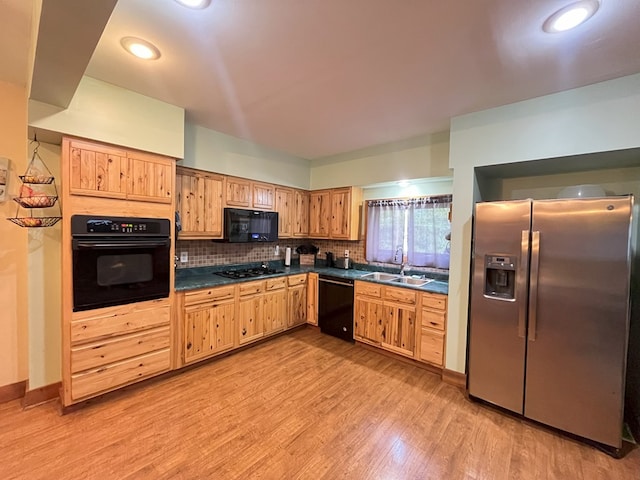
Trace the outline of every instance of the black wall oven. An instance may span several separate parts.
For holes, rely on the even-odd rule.
[[[170,257],[170,223],[169,219],[115,217],[75,215],[71,219],[72,249],[73,266],[72,271],[73,297],[73,311],[79,311],[168,297],[170,289],[170,269],[172,263]]]

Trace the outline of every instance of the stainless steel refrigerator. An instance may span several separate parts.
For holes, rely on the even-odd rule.
[[[531,200],[476,203],[473,241],[471,298],[469,316],[468,391],[470,395],[542,423],[614,448],[622,447],[625,375],[630,313],[631,244],[633,196],[555,200]]]

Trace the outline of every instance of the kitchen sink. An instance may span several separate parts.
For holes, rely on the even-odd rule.
[[[401,277],[397,274],[392,274],[381,272],[372,272],[374,273],[365,274],[360,277],[360,278],[365,279],[377,280],[382,281],[391,281],[395,279],[399,279]]]
[[[400,276],[390,281],[392,282],[405,284],[415,286],[422,286],[433,281],[433,279],[428,279],[408,277],[404,277]]]

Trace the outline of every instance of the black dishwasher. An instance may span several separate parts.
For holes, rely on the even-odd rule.
[[[318,322],[321,332],[334,336],[347,341],[354,342],[353,327],[353,315],[354,295],[353,280],[324,274],[319,274]]]

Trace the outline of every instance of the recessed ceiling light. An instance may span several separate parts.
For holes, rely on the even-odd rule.
[[[155,60],[161,56],[159,49],[149,42],[139,38],[133,37],[125,37],[121,39],[121,45],[131,54],[139,58],[147,60]]]
[[[543,30],[549,33],[557,33],[566,31],[574,28],[583,23],[596,13],[600,5],[599,0],[582,0],[566,6],[552,14],[543,24]]]
[[[203,9],[207,7],[210,3],[210,0],[174,0],[178,3],[188,8],[197,9]]]
[[[406,187],[410,185],[410,182],[407,180],[397,181],[398,186],[402,187]]]

